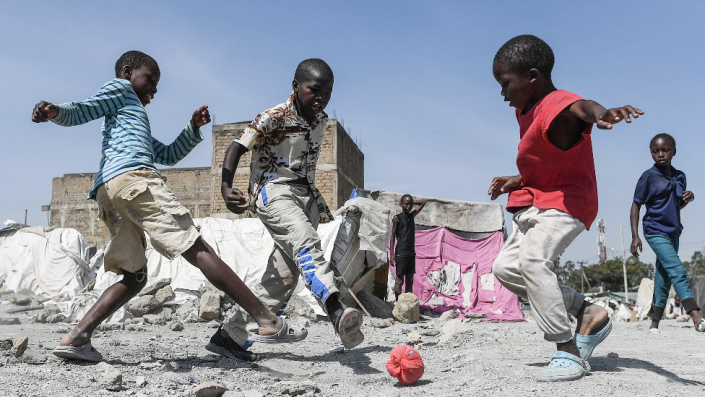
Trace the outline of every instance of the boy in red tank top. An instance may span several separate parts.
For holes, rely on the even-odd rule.
[[[544,41],[532,35],[522,35],[511,39],[501,47],[494,58],[493,75],[501,85],[504,101],[515,107],[520,129],[520,140],[517,159],[519,175],[493,178],[489,191],[492,200],[505,193],[509,193],[507,210],[513,213],[513,231],[493,265],[494,276],[510,291],[529,300],[535,318],[546,340],[557,343],[557,350],[541,377],[548,381],[579,379],[590,370],[588,361],[596,345],[606,338],[612,326],[605,309],[585,301],[585,297],[568,287],[559,284],[553,269],[555,260],[581,232],[590,226],[597,214],[598,198],[590,131],[595,123],[599,129],[609,129],[624,119],[627,123],[643,114],[641,110],[628,106],[606,109],[596,102],[584,99],[573,93],[556,89],[551,80],[554,57],[552,50]],[[576,334],[573,338],[568,313],[577,318]]]

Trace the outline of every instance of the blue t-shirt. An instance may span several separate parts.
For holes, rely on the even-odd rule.
[[[680,221],[680,210],[683,197],[683,193],[686,189],[686,177],[684,173],[672,167],[672,177],[668,177],[655,166],[644,172],[637,183],[633,201],[646,206],[646,212],[643,218],[643,228],[644,234],[666,236],[672,239],[676,239],[680,237],[683,227]]]

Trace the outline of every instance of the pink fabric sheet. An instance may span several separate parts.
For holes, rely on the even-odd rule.
[[[420,299],[421,305],[436,312],[441,312],[452,309],[457,311],[460,315],[472,313],[487,313],[486,321],[494,322],[515,321],[525,321],[519,306],[518,297],[509,291],[495,279],[494,291],[481,289],[480,275],[492,272],[492,265],[504,244],[503,232],[498,231],[483,239],[468,239],[457,236],[444,227],[437,228],[415,232],[416,266],[413,293]],[[458,295],[447,295],[435,290],[428,277],[430,271],[442,269],[448,260],[460,265],[461,273],[466,273],[476,269],[471,282],[470,305],[466,308],[463,304],[463,292],[467,288],[460,279],[458,287]],[[432,307],[425,305],[434,294],[438,297],[443,297],[445,305]],[[390,271],[396,276],[395,266],[390,266]]]

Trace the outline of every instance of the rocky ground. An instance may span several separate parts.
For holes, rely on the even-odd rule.
[[[552,345],[544,341],[534,322],[498,324],[423,316],[417,324],[396,323],[384,328],[386,320],[368,319],[364,329],[366,340],[356,349],[343,352],[330,324],[322,321],[310,323],[308,340],[294,345],[254,345],[254,350],[268,354],[265,360],[252,364],[211,355],[203,348],[218,324],[214,322],[185,323],[181,331],[172,330],[171,324],[161,325],[137,323],[111,330],[107,327],[94,335],[93,345],[104,354],[108,365],[63,361],[50,354],[70,325],[63,323],[32,323],[33,311],[7,314],[16,304],[0,304],[0,340],[12,340],[0,344],[0,396],[188,396],[196,384],[211,381],[228,388],[225,397],[293,395],[320,396],[369,396],[552,395],[696,395],[705,391],[705,334],[696,334],[688,322],[663,321],[660,335],[647,335],[648,323],[616,323],[610,337],[598,347],[591,361],[593,371],[579,382],[543,383],[535,379],[553,352]],[[407,342],[410,333],[418,329],[421,340],[417,347],[426,365],[424,376],[414,386],[403,386],[388,375],[384,366],[393,347]],[[17,359],[9,348],[23,337],[29,338],[26,351]],[[610,352],[619,357],[608,358]]]

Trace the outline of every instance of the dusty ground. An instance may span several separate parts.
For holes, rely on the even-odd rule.
[[[208,323],[186,324],[184,331],[174,332],[167,326],[145,326],[135,331],[119,330],[99,332],[92,342],[123,375],[123,391],[113,392],[102,389],[96,381],[96,368],[94,364],[61,361],[50,353],[68,326],[64,324],[34,324],[29,322],[32,313],[11,315],[20,318],[21,325],[0,325],[0,338],[16,341],[23,336],[29,337],[29,349],[20,359],[0,353],[0,396],[140,396],[186,396],[195,383],[214,381],[229,388],[228,396],[278,395],[281,391],[294,393],[301,382],[313,382],[319,390],[315,396],[379,396],[538,395],[561,396],[620,395],[698,395],[705,391],[705,334],[697,334],[683,322],[663,321],[661,336],[647,336],[647,323],[616,323],[611,336],[598,347],[591,361],[593,371],[580,381],[557,383],[538,383],[534,377],[547,362],[553,351],[552,345],[544,341],[535,323],[511,323],[499,324],[472,322],[458,324],[463,332],[446,342],[439,342],[440,335],[424,337],[418,348],[426,365],[426,373],[415,386],[404,387],[386,373],[385,363],[392,348],[407,341],[407,333],[419,327],[422,334],[434,334],[446,324],[435,318],[412,325],[396,324],[388,328],[364,327],[366,341],[356,349],[340,353],[338,343],[329,324],[321,322],[312,324],[308,340],[294,345],[255,345],[256,351],[269,353],[267,359],[255,365],[223,358],[215,361],[203,347],[214,330]],[[146,367],[158,360],[169,361],[177,368],[172,371]],[[13,305],[0,305],[0,318],[10,317],[5,311]],[[134,382],[138,376],[143,376],[148,384],[140,387]],[[271,387],[273,383],[289,385],[278,389]],[[606,358],[609,352],[617,353],[619,358]]]

